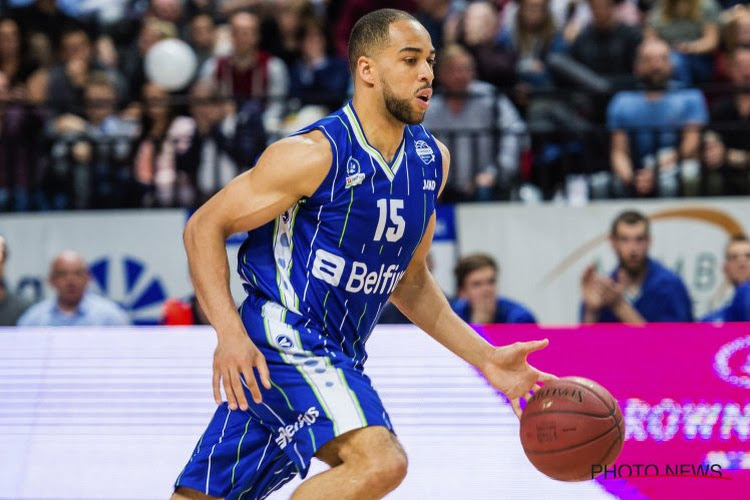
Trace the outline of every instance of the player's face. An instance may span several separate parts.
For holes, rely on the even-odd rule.
[[[51,271],[50,282],[57,292],[59,301],[64,304],[75,305],[79,303],[82,298],[89,281],[89,274],[84,262],[78,259],[60,258],[55,262]]]
[[[640,222],[633,224],[619,223],[615,233],[611,240],[613,248],[618,257],[620,267],[628,273],[632,275],[638,275],[646,268],[650,240],[645,223]]]
[[[750,280],[750,242],[736,242],[731,244],[727,250],[726,261],[724,269],[727,278],[733,285],[737,286]]]
[[[483,303],[494,303],[497,293],[497,278],[495,269],[489,266],[470,272],[465,278],[460,292],[461,298],[468,301],[472,305]]]
[[[435,50],[432,46],[429,34],[418,22],[405,20],[391,23],[389,34],[389,44],[379,52],[376,58],[385,107],[396,120],[408,124],[417,124],[423,121],[432,93],[433,69],[435,57]]]

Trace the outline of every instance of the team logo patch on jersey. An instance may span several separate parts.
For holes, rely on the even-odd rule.
[[[346,172],[347,170],[347,176],[345,180],[345,189],[353,187],[362,183],[365,178],[365,174],[360,172],[360,165],[358,161],[354,158],[350,157],[347,163]]]
[[[433,149],[423,140],[416,140],[415,143],[415,149],[417,153],[420,158],[425,164],[429,164],[435,160],[435,155]]]

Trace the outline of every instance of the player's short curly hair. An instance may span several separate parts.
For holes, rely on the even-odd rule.
[[[396,21],[405,20],[416,20],[413,16],[406,12],[395,9],[380,9],[367,14],[359,19],[355,24],[350,35],[348,47],[348,57],[351,74],[355,74],[357,61],[362,56],[371,56],[373,51],[378,49],[389,41],[389,26]]]

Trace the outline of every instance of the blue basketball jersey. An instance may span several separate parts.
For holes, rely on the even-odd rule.
[[[401,144],[390,165],[367,140],[351,103],[296,134],[302,134],[315,130],[321,131],[331,144],[332,165],[325,179],[313,195],[302,199],[273,221],[248,233],[238,255],[238,269],[247,292],[262,296],[281,305],[290,312],[306,318],[305,327],[318,331],[360,366],[366,359],[365,342],[377,322],[380,312],[408,266],[412,256],[422,239],[435,205],[442,178],[442,158],[434,137],[421,125],[406,126]]]

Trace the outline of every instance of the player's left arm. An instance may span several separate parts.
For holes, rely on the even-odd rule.
[[[529,353],[545,348],[549,341],[517,342],[511,345],[495,348],[482,338],[452,310],[448,301],[427,267],[426,258],[430,249],[437,219],[433,212],[422,240],[402,278],[390,298],[391,302],[416,325],[458,356],[479,369],[493,385],[510,399],[517,414],[520,414],[519,398],[538,388],[537,382],[556,378],[532,367],[525,361]],[[443,177],[441,192],[446,182],[449,166],[449,152],[443,144],[438,142],[443,158]]]

